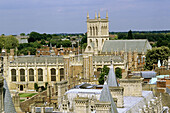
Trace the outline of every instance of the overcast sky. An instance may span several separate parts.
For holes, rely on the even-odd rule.
[[[78,32],[86,33],[86,21],[87,11],[90,15],[90,18],[94,18],[94,13],[100,11],[101,13],[101,18],[105,18],[106,12],[108,9],[109,17],[109,31],[118,31],[139,30],[170,30],[170,0],[0,0],[0,34],[5,34],[7,35],[12,34],[29,33],[32,31],[36,31],[42,33],[80,33]]]

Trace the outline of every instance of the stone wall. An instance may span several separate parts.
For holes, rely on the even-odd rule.
[[[122,95],[127,96],[142,96],[142,80],[144,79],[120,79],[120,86],[124,88],[124,94]]]

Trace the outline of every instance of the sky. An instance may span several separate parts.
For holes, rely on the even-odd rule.
[[[96,12],[101,12],[101,18],[105,18],[106,14],[106,11],[108,11],[109,19],[109,31],[112,32],[127,31],[131,30],[134,31],[165,30],[170,30],[170,0],[0,0],[0,34],[13,35],[23,33],[29,33],[35,31],[41,33],[84,33],[87,31],[86,20],[87,12],[89,12],[90,18],[94,18]]]

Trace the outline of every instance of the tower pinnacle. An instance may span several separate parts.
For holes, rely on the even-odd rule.
[[[97,19],[97,13],[95,11],[95,19]]]
[[[89,12],[87,12],[87,19],[89,19]]]
[[[98,13],[98,18],[100,18],[100,10]]]

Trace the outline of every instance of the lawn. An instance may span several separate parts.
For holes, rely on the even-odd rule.
[[[31,97],[37,94],[38,93],[19,93],[19,96],[22,97]]]
[[[22,102],[26,99],[20,99],[20,102]]]

